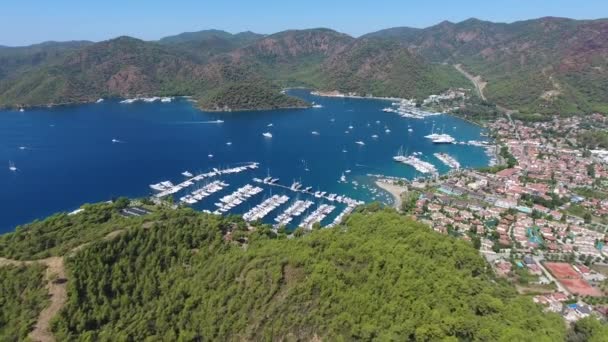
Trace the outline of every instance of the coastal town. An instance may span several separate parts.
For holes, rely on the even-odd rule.
[[[598,113],[588,117],[556,117],[548,121],[528,123],[505,116],[487,125],[499,149],[499,165],[481,169],[455,169],[446,175],[421,178],[409,182],[405,180],[382,178],[376,184],[395,195],[400,194],[396,203],[399,208],[438,232],[461,238],[472,243],[493,267],[495,273],[513,283],[519,292],[533,297],[534,302],[544,306],[546,310],[560,314],[568,323],[593,314],[605,318],[608,311],[608,164],[607,152],[588,139],[599,129],[606,127],[607,117]]]

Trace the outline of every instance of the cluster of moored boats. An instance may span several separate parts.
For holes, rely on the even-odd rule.
[[[219,202],[214,204],[219,208],[212,213],[219,215],[223,214],[237,206],[243,203],[251,197],[258,194],[264,190],[262,188],[253,186],[248,184],[236,190],[236,191],[229,195],[222,197]]]
[[[221,175],[239,173],[248,170],[253,170],[258,168],[259,164],[254,162],[243,166],[236,167],[220,170],[214,167],[213,171],[193,176],[193,174],[185,170],[182,174],[189,179],[176,185],[169,181],[164,181],[149,185],[151,189],[159,192],[154,196],[157,198],[162,198],[176,193],[195,184],[195,182],[201,181],[205,179]]]
[[[437,113],[429,112],[422,110],[416,106],[416,100],[410,100],[404,99],[400,101],[392,103],[392,107],[384,108],[383,111],[386,112],[395,113],[405,118],[425,119],[426,117],[440,115],[443,113]]]
[[[315,223],[319,223],[335,210],[335,206],[327,204],[321,204],[319,207],[305,218],[304,218],[299,226],[308,229],[312,229],[312,227]]]
[[[174,98],[172,97],[139,97],[135,98],[127,99],[120,101],[120,103],[125,104],[129,104],[137,102],[142,102],[151,103],[159,101],[163,103],[167,103],[172,102]],[[98,100],[98,102],[102,102],[100,101]]]
[[[279,215],[274,219],[276,223],[274,228],[277,228],[281,226],[285,226],[292,222],[293,219],[303,214],[310,207],[315,203],[306,199],[306,201],[302,200],[298,200],[287,208],[284,212]]]
[[[444,153],[434,153],[434,156],[448,167],[458,169],[461,167],[461,164],[453,157],[448,154]]]
[[[274,195],[256,206],[243,215],[243,218],[247,221],[251,222],[252,221],[260,220],[267,216],[269,213],[288,201],[289,197],[285,195]]]
[[[187,195],[180,198],[180,202],[188,204],[195,204],[207,197],[223,189],[230,185],[222,181],[217,180],[210,183],[199,189],[194,191]]]

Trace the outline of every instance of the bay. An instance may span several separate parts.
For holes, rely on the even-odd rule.
[[[432,116],[422,120],[402,118],[395,114],[381,111],[391,103],[385,100],[317,97],[302,89],[294,89],[290,94],[321,104],[322,108],[224,113],[202,112],[185,99],[178,99],[170,103],[144,103],[122,104],[117,100],[108,100],[98,104],[92,104],[31,109],[24,112],[0,111],[0,233],[13,230],[15,226],[59,212],[71,211],[83,204],[104,201],[121,196],[140,197],[152,194],[148,185],[169,179],[175,183],[185,180],[181,172],[203,173],[215,168],[231,167],[247,162],[260,162],[260,169],[222,178],[231,186],[195,205],[195,209],[215,209],[214,202],[257,177],[264,178],[269,173],[287,187],[295,180],[319,190],[345,195],[368,202],[376,200],[390,204],[392,200],[388,194],[376,188],[367,174],[380,174],[411,179],[418,175],[413,168],[394,162],[392,158],[401,146],[410,153],[422,152],[421,159],[433,163],[442,174],[450,170],[432,155],[436,152],[445,152],[455,157],[465,167],[487,166],[489,160],[483,148],[467,145],[435,145],[425,137],[434,125],[460,141],[483,140],[480,127],[449,115]],[[286,193],[291,200],[268,215],[269,222],[297,198],[319,200],[312,197],[273,187],[263,186],[265,191],[229,213],[244,213],[270,195]],[[323,223],[328,223],[344,208],[339,206]],[[9,160],[19,169],[14,173],[8,169]],[[337,182],[344,172],[348,183]],[[263,132],[272,132],[273,138],[262,137]],[[365,145],[357,145],[355,141],[363,141]],[[223,123],[210,123],[221,119]]]

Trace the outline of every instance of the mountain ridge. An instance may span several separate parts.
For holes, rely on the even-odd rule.
[[[462,80],[454,69],[440,64],[461,64],[466,71],[487,81],[486,94],[488,101],[526,113],[557,114],[566,115],[608,110],[608,94],[602,91],[608,83],[608,19],[581,20],[553,17],[545,17],[509,23],[495,23],[474,18],[455,23],[445,21],[426,28],[396,27],[370,33],[357,38],[326,28],[287,30],[268,35],[246,32],[234,34],[219,30],[205,30],[164,37],[158,41],[138,41],[142,48],[138,52],[114,49],[116,56],[104,54],[94,46],[112,46],[116,39],[63,50],[50,58],[11,57],[13,62],[0,67],[0,106],[11,107],[89,101],[100,96],[122,96],[154,94],[192,95],[204,100],[214,88],[238,82],[253,84],[259,81],[280,87],[305,86],[322,90],[341,90],[381,96],[422,97],[454,87],[463,87]],[[90,66],[99,73],[67,68],[65,62],[79,53],[98,53]],[[372,55],[354,54],[355,51],[374,51]],[[378,47],[388,43],[386,52]],[[5,49],[0,47],[0,60]],[[91,93],[82,93],[87,87]]]

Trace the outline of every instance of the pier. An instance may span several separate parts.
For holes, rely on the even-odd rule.
[[[219,208],[212,214],[220,215],[226,212],[243,203],[251,197],[263,191],[263,189],[259,187],[255,187],[249,184],[247,184],[231,194],[226,196],[222,197],[219,202],[214,204]]]
[[[153,196],[159,199],[176,193],[195,184],[195,182],[221,175],[228,174],[239,173],[248,170],[253,170],[259,168],[259,163],[254,162],[246,165],[222,170],[214,169],[210,172],[205,173],[189,178],[185,181],[176,185],[169,181],[165,181],[150,185],[150,188],[156,191],[161,191]]]
[[[285,195],[280,196],[278,195],[274,195],[250,210],[242,216],[244,219],[249,222],[260,220],[267,216],[269,213],[288,201],[289,197]]]
[[[310,230],[315,223],[320,223],[324,219],[335,209],[335,206],[326,204],[321,204],[315,211],[308,216],[301,222],[299,226]]]
[[[306,201],[298,200],[284,211],[284,212],[275,218],[275,222],[278,222],[273,226],[278,229],[280,226],[284,226],[290,223],[294,218],[299,216],[307,210],[311,206],[315,203],[308,200]]]

